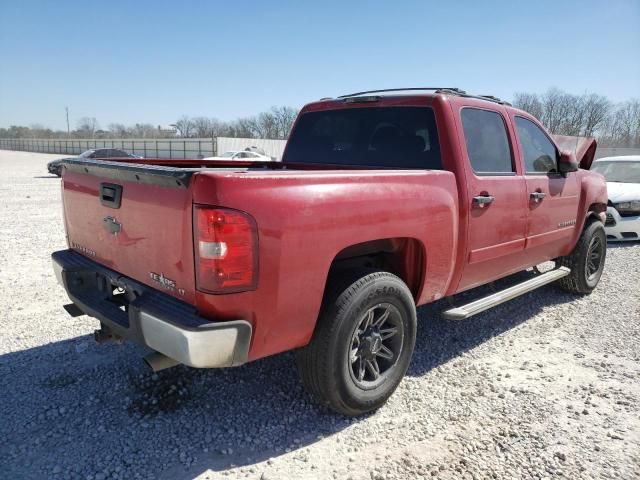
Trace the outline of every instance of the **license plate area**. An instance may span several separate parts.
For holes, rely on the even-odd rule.
[[[97,298],[92,299],[96,302],[98,308],[102,313],[107,314],[110,319],[124,327],[129,328],[129,315],[131,304],[141,293],[136,291],[135,286],[126,282],[121,278],[116,279],[104,274],[96,272],[94,278],[94,285],[93,290],[90,286],[87,290],[88,295],[92,295],[92,290]]]

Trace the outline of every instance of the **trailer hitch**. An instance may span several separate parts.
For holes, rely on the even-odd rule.
[[[101,328],[94,331],[94,339],[97,343],[101,344],[106,343],[113,343],[122,344],[123,342],[123,338],[113,333],[111,329],[107,326],[101,323]]]

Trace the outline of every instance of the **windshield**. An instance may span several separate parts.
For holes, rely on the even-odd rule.
[[[93,154],[95,150],[88,150],[80,154],[80,157],[86,158]]]
[[[592,170],[603,174],[608,182],[633,183],[640,183],[640,161],[595,161],[591,169]]]
[[[421,169],[442,169],[434,112],[430,107],[362,107],[313,112],[309,112],[302,115],[292,133],[282,162],[301,163],[316,163],[340,165]]]

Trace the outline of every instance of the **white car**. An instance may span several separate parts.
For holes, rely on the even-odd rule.
[[[590,168],[606,177],[607,182],[608,198],[609,198],[605,228],[608,240],[627,241],[640,240],[640,155],[632,156],[607,157],[596,160]]]
[[[219,156],[207,157],[203,160],[231,160],[254,161],[272,161],[272,158],[266,155],[261,154],[257,152],[244,150],[242,151],[228,151],[224,153]]]

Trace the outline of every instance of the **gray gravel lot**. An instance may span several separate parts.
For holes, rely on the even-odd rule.
[[[235,369],[203,371],[179,367],[153,375],[142,365],[143,350],[133,345],[96,345],[91,335],[98,322],[87,317],[70,318],[60,306],[68,300],[52,274],[49,253],[65,247],[58,179],[45,173],[46,161],[60,156],[0,151],[0,299],[0,478],[104,479],[159,478],[346,479],[435,478],[640,478],[640,243],[611,247],[601,285],[588,297],[571,296],[549,286],[464,322],[446,322],[437,316],[444,303],[421,308],[416,352],[409,373],[387,405],[373,415],[348,420],[322,410],[309,402],[299,383],[291,354],[284,354]]]

